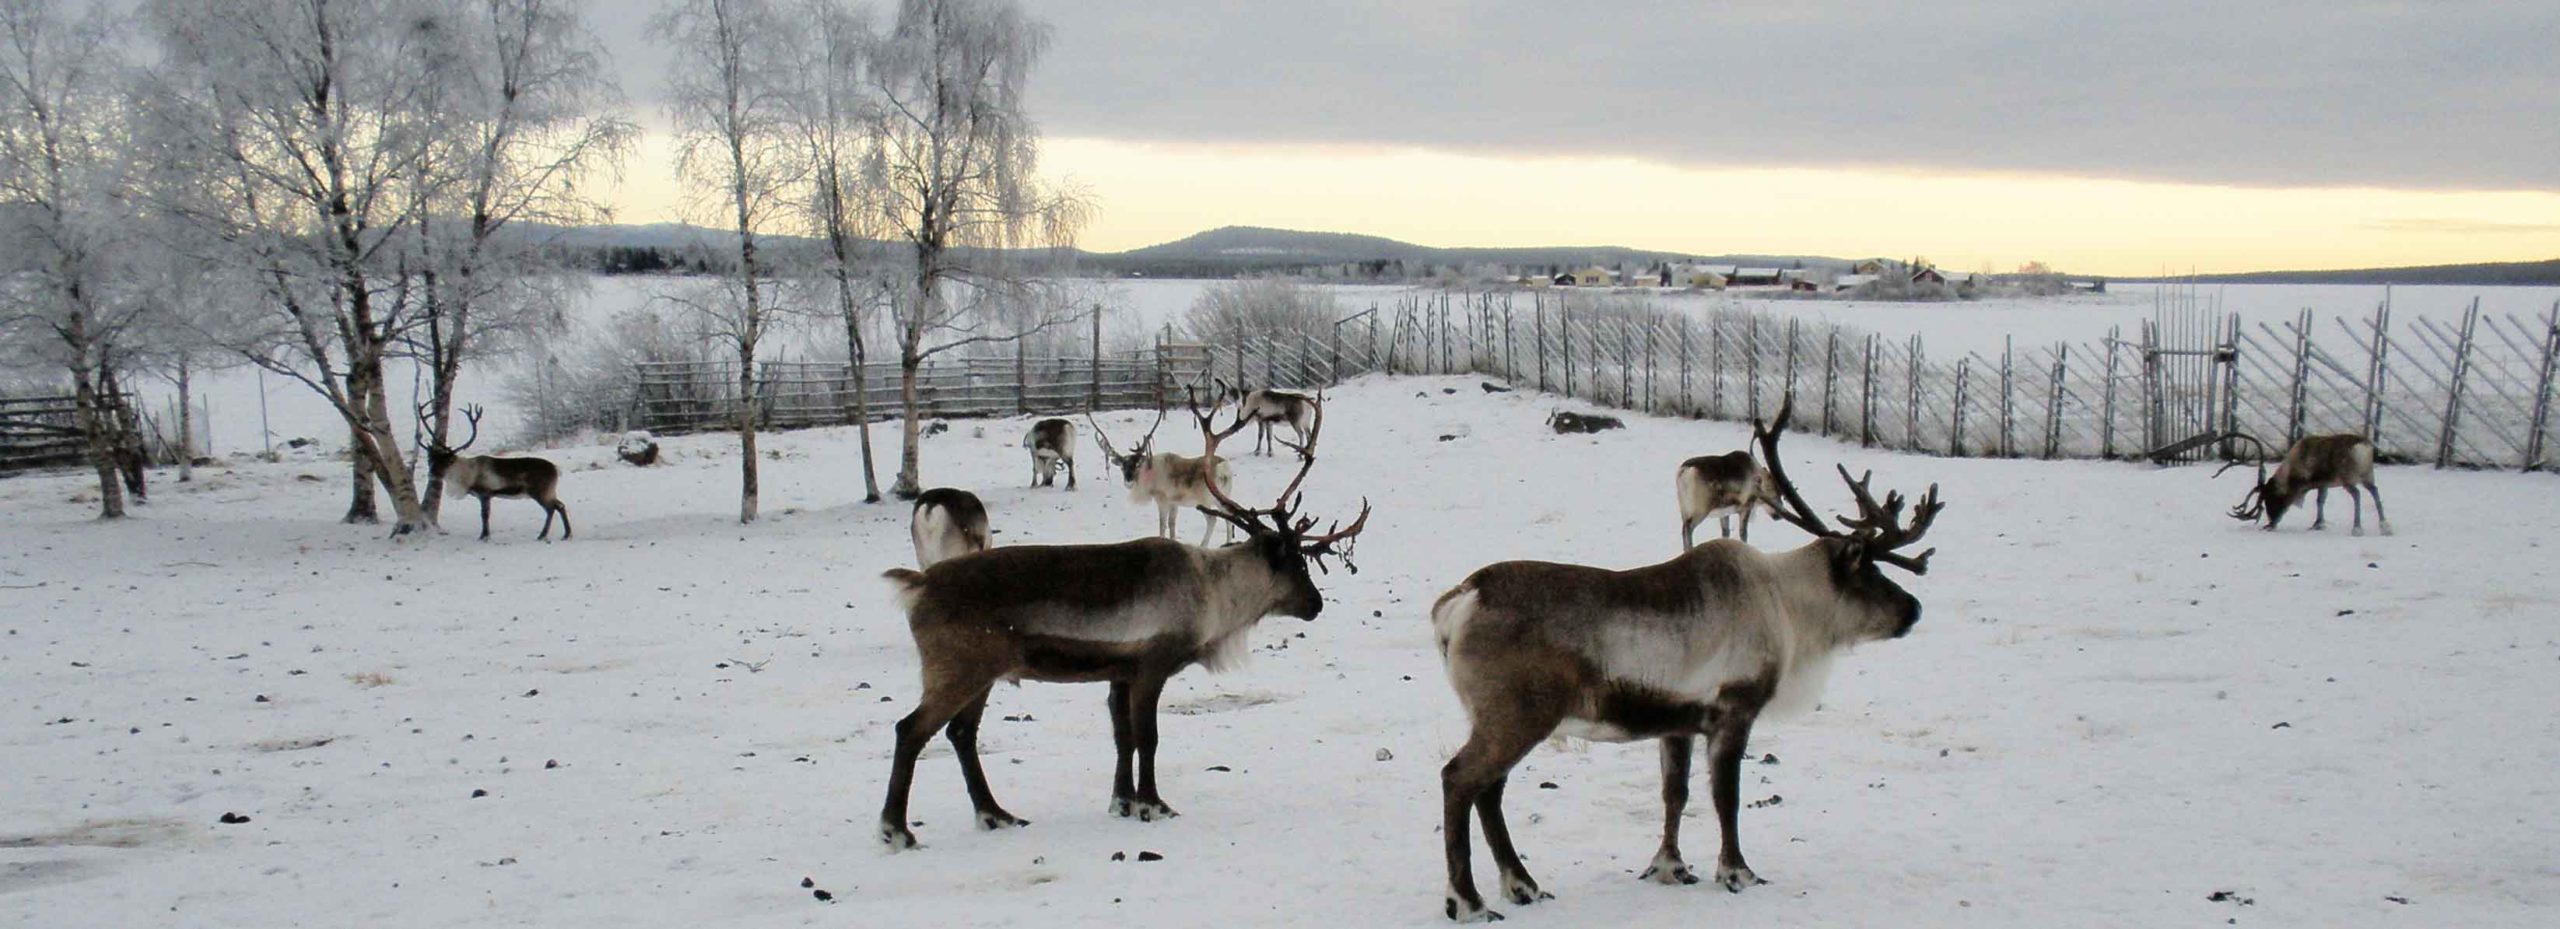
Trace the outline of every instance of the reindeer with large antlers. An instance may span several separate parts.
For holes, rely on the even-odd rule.
[[[2316,491],[2314,530],[2325,529],[2325,503],[2329,488],[2344,488],[2354,505],[2352,535],[2363,536],[2360,489],[2372,495],[2382,535],[2393,534],[2374,477],[2375,448],[2364,436],[2353,434],[2308,436],[2293,444],[2271,476],[2267,469],[2267,445],[2244,433],[2231,433],[2230,439],[2246,441],[2257,447],[2257,481],[2228,515],[2245,522],[2264,518],[2263,530],[2273,531],[2287,511],[2307,493]],[[2215,472],[2215,478],[2242,463],[2233,460]]]
[[[879,838],[893,850],[917,846],[905,814],[917,755],[938,731],[950,740],[981,829],[1026,825],[996,803],[978,759],[975,734],[992,686],[1000,681],[1107,682],[1117,761],[1110,811],[1149,822],[1176,815],[1158,794],[1155,772],[1158,701],[1169,678],[1196,663],[1216,672],[1238,665],[1249,649],[1248,632],[1265,616],[1284,615],[1313,620],[1324,606],[1307,568],[1338,556],[1348,567],[1352,545],[1370,513],[1366,500],[1351,525],[1313,534],[1316,518],[1297,515],[1297,489],[1315,462],[1316,434],[1311,430],[1296,476],[1270,508],[1246,508],[1210,484],[1214,506],[1202,510],[1246,532],[1247,541],[1210,550],[1156,537],[1111,544],[1003,547],[942,561],[922,571],[894,569],[884,574],[898,589],[919,652],[923,692],[917,708],[897,723],[893,765],[879,825]],[[1209,454],[1242,423],[1221,431],[1195,407]]]
[[[1736,823],[1741,763],[1753,725],[1765,711],[1777,715],[1811,708],[1834,653],[1861,642],[1901,637],[1919,620],[1920,602],[1877,570],[1880,564],[1925,574],[1933,551],[1910,557],[1897,551],[1924,537],[1941,508],[1934,484],[1905,521],[1900,493],[1876,503],[1864,477],[1847,480],[1860,514],[1832,525],[1807,506],[1786,475],[1776,450],[1792,409],[1788,404],[1768,429],[1754,428],[1777,497],[1775,516],[1817,537],[1791,552],[1766,553],[1729,539],[1711,540],[1661,564],[1621,571],[1567,564],[1514,560],[1483,567],[1436,601],[1431,617],[1450,680],[1471,720],[1470,738],[1442,771],[1448,917],[1462,922],[1495,919],[1476,889],[1471,870],[1470,813],[1480,819],[1508,900],[1524,906],[1546,898],[1515,852],[1500,806],[1508,773],[1535,745],[1557,732],[1602,741],[1660,740],[1664,809],[1662,843],[1642,878],[1664,884],[1694,884],[1700,879],[1683,860],[1677,841],[1697,738],[1706,738],[1721,844],[1713,880],[1732,892],[1761,882],[1740,852]]]
[[[474,403],[463,410],[471,432],[460,446],[429,445],[428,461],[431,472],[444,477],[447,495],[455,500],[467,495],[478,498],[482,523],[479,540],[488,540],[491,497],[530,498],[545,508],[546,518],[538,538],[546,541],[554,515],[561,521],[564,542],[573,536],[567,507],[555,496],[560,473],[554,462],[538,457],[495,456],[460,456],[460,452],[475,442],[483,409]]]
[[[1087,416],[1097,442],[1109,462],[1121,472],[1132,502],[1153,502],[1158,509],[1158,536],[1174,539],[1177,514],[1185,507],[1205,509],[1213,501],[1213,493],[1232,489],[1232,465],[1216,455],[1213,448],[1196,457],[1154,451],[1152,441],[1165,416],[1160,409],[1157,419],[1131,454],[1119,454],[1098,422]],[[1204,530],[1199,544],[1207,545],[1210,533],[1219,525],[1215,519],[1204,516]],[[1226,541],[1235,541],[1232,527]]]

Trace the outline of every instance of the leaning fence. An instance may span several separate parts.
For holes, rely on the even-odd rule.
[[[1684,417],[1740,421],[1769,417],[1784,398],[1795,398],[1797,428],[1881,448],[1954,456],[2192,460],[2246,455],[2254,450],[2226,436],[2243,432],[2277,446],[2309,434],[2352,432],[2371,436],[2384,459],[2444,466],[2549,469],[2555,355],[2560,355],[2560,303],[2541,319],[2481,312],[2476,301],[2456,320],[2396,319],[2388,302],[2365,315],[2256,320],[2192,304],[2165,303],[2148,319],[2088,340],[1934,352],[1922,335],[1891,337],[1849,326],[1735,306],[1696,311],[1616,298],[1540,291],[1419,292],[1320,328],[1210,343],[1178,342],[1170,333],[1140,351],[1075,357],[985,356],[929,361],[916,372],[920,408],[934,417],[1040,414],[1180,404],[1186,390],[1226,383],[1317,389],[1366,373],[1477,375],[1607,407]],[[640,425],[664,433],[729,428],[740,414],[740,381],[735,361],[640,365],[634,409]],[[753,414],[766,427],[851,423],[856,372],[845,363],[759,363]],[[894,363],[872,363],[858,373],[875,419],[895,415],[902,373]]]

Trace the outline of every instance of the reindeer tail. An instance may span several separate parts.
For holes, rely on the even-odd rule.
[[[904,568],[891,568],[881,575],[896,587],[896,594],[903,609],[911,610],[924,590],[925,575],[920,571]]]

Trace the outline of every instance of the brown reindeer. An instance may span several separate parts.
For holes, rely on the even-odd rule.
[[[1030,452],[1032,468],[1032,486],[1054,486],[1057,472],[1063,468],[1067,476],[1067,490],[1076,490],[1077,480],[1073,450],[1076,428],[1071,421],[1061,418],[1045,418],[1034,423],[1023,439],[1023,447]]]
[[[917,496],[911,511],[911,536],[920,569],[953,558],[986,550],[990,545],[990,526],[987,512],[981,500],[969,491],[943,487],[928,490]]]
[[[1878,570],[1880,564],[1924,574],[1933,551],[1912,558],[1896,552],[1924,537],[1941,508],[1934,484],[1904,524],[1900,493],[1876,503],[1864,477],[1846,480],[1861,514],[1834,526],[1813,513],[1786,478],[1776,450],[1791,410],[1783,405],[1772,428],[1755,430],[1780,501],[1773,514],[1817,537],[1796,550],[1769,554],[1732,540],[1709,541],[1661,564],[1620,571],[1569,564],[1514,560],[1483,567],[1436,601],[1431,617],[1450,680],[1471,721],[1470,738],[1442,770],[1447,916],[1460,922],[1500,918],[1484,906],[1471,874],[1470,812],[1480,819],[1508,900],[1524,906],[1546,898],[1514,849],[1501,808],[1508,772],[1537,744],[1557,732],[1605,741],[1660,740],[1664,809],[1661,845],[1642,878],[1668,884],[1698,883],[1677,844],[1696,738],[1706,738],[1721,845],[1713,880],[1732,892],[1761,882],[1738,849],[1739,766],[1757,718],[1811,707],[1832,654],[1858,643],[1906,635],[1920,617],[1921,603]]]
[[[1275,424],[1288,425],[1300,443],[1306,442],[1312,420],[1321,404],[1321,399],[1301,393],[1267,388],[1247,389],[1219,380],[1223,399],[1234,401],[1242,418],[1257,428],[1256,454],[1273,455]]]
[[[2351,535],[2363,536],[2359,488],[2372,495],[2382,535],[2393,534],[2374,477],[2375,448],[2367,438],[2353,434],[2309,436],[2292,445],[2272,475],[2267,472],[2267,445],[2253,437],[2235,432],[2231,438],[2247,441],[2258,449],[2257,482],[2229,515],[2246,522],[2264,518],[2263,530],[2273,531],[2287,511],[2299,502],[2304,493],[2316,492],[2314,530],[2325,529],[2325,502],[2329,488],[2344,488],[2354,505]],[[2216,477],[2241,463],[2234,461],[2217,470]]]
[[[1711,515],[1719,519],[1720,537],[1733,537],[1732,514],[1738,511],[1741,518],[1740,540],[1746,542],[1754,509],[1776,510],[1777,496],[1767,471],[1754,462],[1748,451],[1736,451],[1725,454],[1690,458],[1681,465],[1674,476],[1682,523],[1683,549],[1695,547],[1694,528]]]
[[[1213,485],[1211,517],[1234,524],[1250,536],[1245,542],[1210,550],[1156,537],[1100,545],[1008,546],[938,563],[922,571],[890,570],[917,646],[924,690],[917,708],[898,722],[893,763],[878,834],[893,851],[917,846],[906,813],[915,760],[934,733],[943,732],[951,743],[981,829],[1025,826],[994,799],[976,752],[977,727],[993,685],[1001,681],[1106,682],[1117,758],[1110,811],[1147,822],[1176,815],[1158,794],[1155,773],[1158,700],[1169,678],[1195,664],[1222,671],[1239,663],[1249,648],[1248,632],[1265,616],[1284,615],[1313,620],[1324,604],[1306,568],[1332,555],[1349,561],[1350,545],[1366,524],[1367,502],[1351,525],[1312,533],[1316,518],[1296,515],[1295,492],[1314,463],[1318,428],[1300,449],[1301,469],[1271,508],[1246,509]],[[1208,451],[1242,425],[1213,429],[1213,415],[1198,415]]]
[[[488,540],[491,497],[530,498],[545,508],[546,517],[538,539],[546,540],[555,514],[563,528],[563,542],[573,535],[568,508],[555,496],[560,473],[554,462],[538,457],[493,456],[459,456],[459,452],[476,442],[478,424],[484,410],[475,403],[463,411],[471,432],[462,444],[450,448],[434,443],[427,448],[430,471],[443,477],[448,496],[458,499],[466,495],[478,498],[482,525],[479,540]]]

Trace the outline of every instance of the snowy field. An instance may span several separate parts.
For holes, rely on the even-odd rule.
[[[1995,357],[2008,337],[2022,350],[2067,340],[2079,345],[2095,343],[2116,325],[2131,333],[2163,297],[2146,285],[2118,285],[2109,294],[1935,303],[1894,303],[1792,299],[1749,291],[1583,291],[1575,296],[1638,300],[1700,314],[1725,306],[1837,322],[1894,337],[1922,334],[1933,357],[1952,358],[1965,350]],[[278,444],[294,438],[313,438],[325,449],[344,448],[344,425],[323,400],[303,384],[243,367],[198,376],[197,391],[206,400],[214,453],[241,457],[263,450],[262,427]],[[2380,286],[2231,285],[2172,289],[2174,299],[2241,312],[2249,320],[2288,320],[2306,306],[2323,315],[2368,319],[2385,292]],[[2560,299],[2560,287],[2401,287],[2392,289],[2395,319],[2456,319],[2476,296],[2486,312],[2541,319]],[[1114,333],[1148,334],[1179,318],[1214,280],[1126,280],[1099,282],[1097,298],[1115,314],[1109,324]],[[686,279],[643,276],[596,276],[562,317],[570,330],[553,344],[579,344],[579,337],[624,312],[650,306],[655,294]],[[512,442],[531,412],[517,409],[505,384],[540,358],[521,355],[478,357],[466,366],[463,401],[486,405],[492,442]],[[841,359],[841,330],[793,323],[770,335],[766,357]],[[1399,298],[1421,292],[1400,286],[1328,285],[1346,314],[1375,307],[1391,318]],[[414,371],[395,361],[390,372],[398,433],[407,435]],[[156,381],[145,385],[152,411],[167,410],[175,391]],[[1523,313],[1531,297],[1522,292],[1513,299]]]
[[[560,449],[576,541],[537,544],[533,506],[500,502],[494,542],[475,543],[468,505],[447,509],[452,535],[399,543],[332,521],[345,505],[342,464],[232,464],[180,486],[164,475],[135,519],[100,525],[77,474],[0,482],[0,926],[1428,926],[1442,923],[1437,769],[1466,732],[1431,647],[1427,603],[1478,565],[1512,557],[1637,566],[1677,551],[1670,473],[1683,457],[1741,447],[1742,427],[1635,418],[1626,432],[1559,438],[1540,429],[1546,398],[1479,393],[1473,379],[1367,380],[1336,392],[1308,504],[1326,514],[1377,503],[1355,575],[1331,574],[1320,619],[1266,621],[1242,670],[1177,677],[1166,699],[1161,776],[1180,818],[1148,825],[1106,815],[1112,749],[1098,685],[999,688],[982,736],[995,791],[1029,829],[975,832],[956,769],[939,740],[920,763],[912,813],[925,849],[891,856],[873,838],[894,722],[915,699],[914,651],[879,572],[909,561],[905,507],[858,505],[850,433],[826,429],[768,436],[763,523],[736,526],[734,443],[715,435],[670,442],[673,462],[650,470],[610,464],[608,447]],[[1846,506],[1830,463],[1875,469],[1882,486],[1944,485],[1935,572],[1907,583],[1927,609],[1912,635],[1846,656],[1816,713],[1761,726],[1744,772],[1743,848],[1769,884],[1738,894],[1640,883],[1660,815],[1652,745],[1543,746],[1516,771],[1508,803],[1517,840],[1554,901],[1503,910],[1526,926],[2547,926],[2560,911],[2560,630],[2549,540],[2560,493],[2551,476],[2390,468],[2379,475],[2399,534],[2350,538],[2342,498],[2331,531],[2255,532],[2221,515],[2243,488],[2199,469],[1886,456],[1799,435],[1785,445],[1816,507]],[[1082,491],[1025,490],[1019,422],[960,423],[925,448],[929,478],[979,491],[1005,544],[1127,539],[1153,526],[1090,458]],[[1291,468],[1278,458],[1238,461],[1239,498],[1273,492]],[[1714,819],[1700,782],[1687,829],[1691,861],[1712,860]],[[1761,522],[1763,547],[1800,544],[1796,530]],[[1164,426],[1167,448],[1197,448],[1178,420]]]

